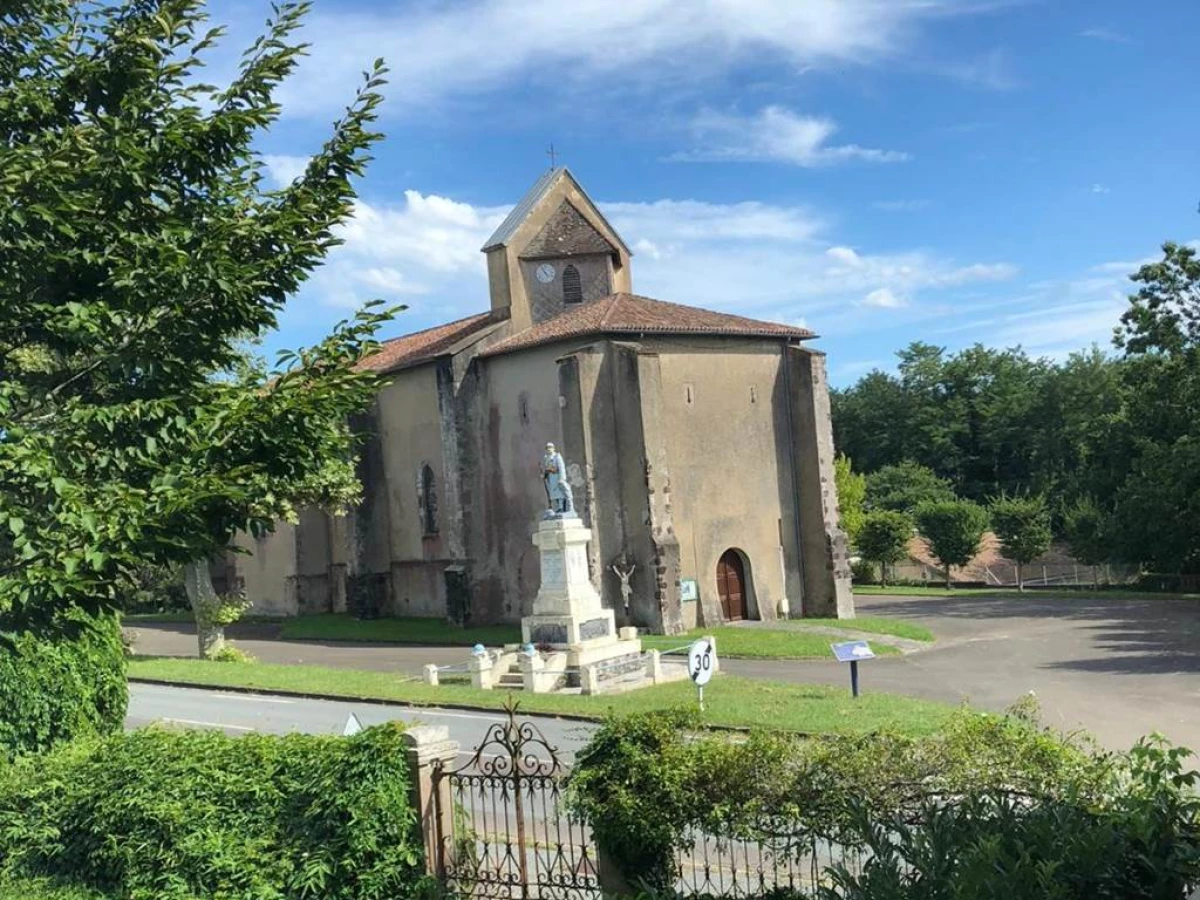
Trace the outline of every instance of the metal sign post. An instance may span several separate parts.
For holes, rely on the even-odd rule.
[[[688,668],[689,676],[697,686],[700,711],[704,712],[704,703],[703,694],[704,686],[710,681],[716,666],[716,653],[715,648],[709,640],[703,638],[693,643],[689,650],[688,657]]]
[[[831,645],[831,649],[837,661],[849,663],[850,671],[852,696],[856,698],[859,696],[859,683],[858,662],[863,660],[874,659],[875,655],[866,641],[851,641]]]

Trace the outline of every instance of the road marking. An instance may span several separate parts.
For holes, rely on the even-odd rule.
[[[277,697],[271,697],[249,694],[245,694],[238,692],[210,692],[208,696],[220,699],[245,700],[243,701],[283,704],[290,705],[297,702],[293,699]]]
[[[169,717],[164,717],[163,721],[187,725],[224,729],[232,729],[242,731],[255,731],[253,727],[186,719]]]

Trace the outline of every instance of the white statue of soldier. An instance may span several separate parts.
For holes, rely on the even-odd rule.
[[[561,516],[574,514],[573,494],[566,477],[566,467],[562,456],[552,442],[547,442],[542,462],[541,471],[550,511]]]

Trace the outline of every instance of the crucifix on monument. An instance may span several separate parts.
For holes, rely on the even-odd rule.
[[[557,168],[557,161],[558,155],[552,142],[546,153],[550,158],[550,169],[553,170]]]

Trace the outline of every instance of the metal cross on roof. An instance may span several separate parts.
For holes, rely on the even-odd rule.
[[[552,171],[557,167],[557,159],[558,155],[552,143],[546,153],[550,158],[550,167]]]

